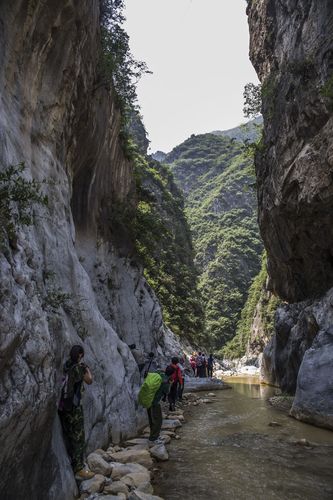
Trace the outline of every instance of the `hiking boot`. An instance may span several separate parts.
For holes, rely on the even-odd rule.
[[[85,480],[93,478],[95,475],[94,473],[87,469],[81,469],[75,473],[75,478],[78,479]]]
[[[149,439],[148,441],[149,447],[157,446],[163,444],[164,444],[164,440],[160,437],[159,437],[155,440],[151,440]]]

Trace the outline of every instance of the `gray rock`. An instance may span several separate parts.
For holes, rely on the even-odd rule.
[[[82,481],[82,482],[80,486],[80,492],[83,493],[98,493],[102,491],[105,483],[105,477],[97,473],[94,477],[88,480]]]
[[[162,498],[154,495],[144,493],[144,492],[137,490],[136,490],[132,492],[129,497],[128,500],[163,500]]]
[[[91,471],[97,474],[101,474],[104,476],[108,477],[111,475],[112,467],[109,463],[104,460],[100,454],[94,452],[87,456],[87,462]]]
[[[129,490],[125,483],[121,481],[115,481],[105,487],[104,488],[103,492],[109,494],[114,494],[123,493],[126,495],[128,494]]]
[[[168,460],[169,456],[165,446],[162,444],[154,446],[149,450],[151,455],[156,459],[159,461],[164,461]]]
[[[149,473],[149,472],[147,468],[137,463],[128,463],[124,464],[114,462],[116,463],[112,463],[112,471],[111,476],[113,480],[118,480],[122,478],[124,476],[131,473],[144,473],[142,474]]]
[[[296,394],[290,414],[300,420],[331,429],[333,429],[333,402],[332,379],[333,339],[333,328],[319,333],[311,348],[305,352],[298,376]]]
[[[152,460],[148,451],[147,450],[135,449],[132,448],[111,454],[110,456],[112,460],[122,463],[126,464],[127,463],[137,463],[145,467],[150,468],[153,464]]]
[[[146,483],[150,483],[150,474],[147,470],[147,472],[142,472],[130,473],[122,477],[120,481],[126,485],[129,489],[133,489],[138,488],[141,490],[140,486],[142,485],[146,485]]]
[[[175,429],[182,426],[181,422],[177,419],[178,420],[174,419],[175,420],[164,419],[162,425],[162,430],[170,430]]]

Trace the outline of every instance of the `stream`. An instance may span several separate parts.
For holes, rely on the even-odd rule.
[[[232,390],[215,391],[216,397],[214,403],[194,407],[186,406],[185,413],[186,423],[180,431],[181,440],[172,442],[169,448],[169,461],[162,464],[154,488],[155,493],[167,500],[181,499],[190,500],[252,500],[289,499],[316,500],[333,499],[333,432],[300,422],[290,417],[284,412],[274,408],[268,403],[267,398],[275,394],[276,389],[260,385],[255,378],[233,378],[225,381],[232,386]],[[303,438],[310,442],[310,446],[305,446],[296,442]],[[274,427],[268,425],[273,421],[281,425]]]

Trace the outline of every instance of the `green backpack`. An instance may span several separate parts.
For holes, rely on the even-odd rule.
[[[140,404],[145,408],[150,408],[154,399],[156,393],[160,387],[162,383],[162,376],[158,373],[148,373],[140,389],[138,397],[139,404]]]

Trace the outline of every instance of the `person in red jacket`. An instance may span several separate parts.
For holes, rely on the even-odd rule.
[[[183,379],[180,367],[178,365],[179,361],[179,357],[173,357],[171,360],[171,364],[170,366],[175,369],[175,370],[172,376],[173,380],[168,397],[169,407],[169,411],[174,411],[175,409],[175,404],[177,399],[178,391],[179,386],[182,386],[183,382]]]

